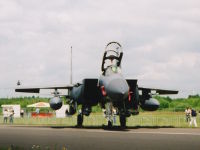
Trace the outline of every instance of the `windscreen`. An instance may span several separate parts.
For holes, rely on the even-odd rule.
[[[108,43],[105,49],[106,53],[107,51],[107,56],[111,56],[112,55],[118,57],[119,57],[121,52],[122,52],[122,48],[120,44],[117,42],[111,42],[109,43]]]
[[[105,49],[106,54],[106,58],[104,66],[106,68],[109,66],[117,66],[118,61],[119,63],[119,58],[122,51],[122,49],[121,45],[117,42],[112,42],[108,43]]]

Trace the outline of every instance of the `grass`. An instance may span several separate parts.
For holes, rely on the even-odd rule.
[[[127,126],[130,127],[179,127],[183,128],[188,127],[188,123],[185,121],[185,117],[184,112],[170,112],[157,111],[153,112],[142,112],[138,115],[127,118]],[[28,117],[22,118],[15,118],[14,120],[14,124],[12,125],[18,125],[45,126],[54,126],[61,127],[74,126],[76,125],[77,117],[75,114],[74,116],[63,118],[58,118],[54,117],[50,118],[32,118]],[[83,125],[93,127],[98,126],[107,125],[107,121],[104,117],[102,113],[93,113],[88,117],[84,116],[84,121]],[[117,115],[116,119],[117,121],[115,125],[117,126],[121,125],[119,123],[119,118]],[[197,124],[200,125],[200,116],[197,116]],[[1,115],[0,120],[0,124],[3,124],[3,118]]]

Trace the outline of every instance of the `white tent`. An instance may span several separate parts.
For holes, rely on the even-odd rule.
[[[27,107],[31,107],[40,108],[50,107],[49,103],[43,102],[39,102],[34,104],[28,105],[27,106]]]

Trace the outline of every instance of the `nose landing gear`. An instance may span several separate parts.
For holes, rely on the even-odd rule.
[[[108,128],[112,128],[113,126],[113,119],[114,121],[113,117],[114,119],[114,114],[113,110],[114,108],[112,103],[110,102],[108,102],[105,106],[106,109],[104,111],[105,118],[107,119],[108,124]]]

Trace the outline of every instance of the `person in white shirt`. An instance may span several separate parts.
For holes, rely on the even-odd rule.
[[[117,112],[115,108],[113,108],[113,123],[116,124],[116,116]]]
[[[7,109],[5,109],[3,113],[4,123],[8,123],[7,122],[9,116],[9,113]]]
[[[186,118],[186,122],[190,122],[191,118],[191,110],[188,106],[185,111]]]
[[[24,115],[24,110],[22,108],[20,111],[20,115],[23,119]]]

